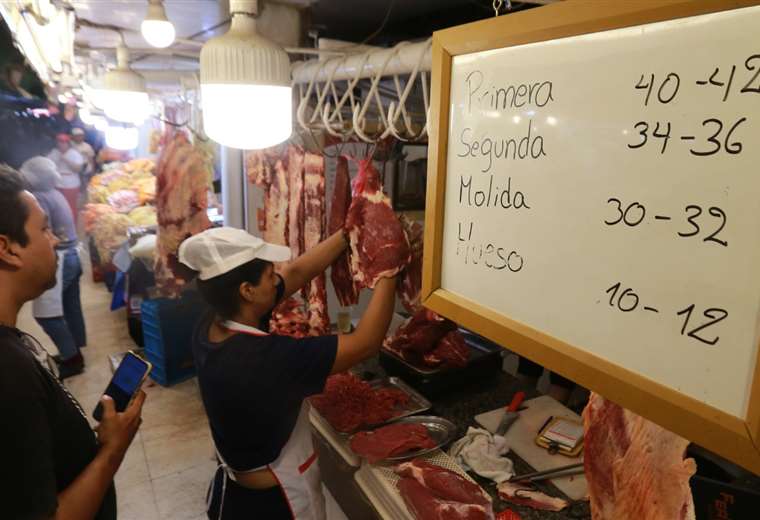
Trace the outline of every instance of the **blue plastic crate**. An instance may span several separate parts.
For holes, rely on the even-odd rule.
[[[191,348],[192,334],[196,324],[204,312],[204,304],[196,293],[185,293],[182,298],[177,300],[164,298],[144,301],[141,306],[141,312],[146,358],[154,365],[150,377],[163,386],[170,386],[195,376],[195,369]]]

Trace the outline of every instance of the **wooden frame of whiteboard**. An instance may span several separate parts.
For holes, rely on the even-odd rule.
[[[501,314],[468,299],[441,288],[441,272],[448,137],[452,57],[536,42],[759,5],[760,0],[639,0],[635,2],[599,2],[595,0],[568,0],[548,6],[439,31],[434,34],[432,52],[432,81],[427,198],[422,298],[425,306],[531,359],[690,440],[697,443],[760,475],[760,354],[758,354],[750,390],[748,412],[745,420],[726,413]]]

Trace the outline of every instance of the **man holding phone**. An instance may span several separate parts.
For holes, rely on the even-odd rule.
[[[103,415],[95,436],[80,405],[53,374],[53,365],[42,347],[35,339],[16,328],[17,315],[23,304],[34,299],[55,284],[57,257],[54,250],[57,240],[51,231],[44,212],[32,194],[24,190],[19,173],[0,164],[0,311],[0,455],[0,509],[2,517],[16,520],[37,519],[112,520],[116,518],[116,503],[113,479],[138,428],[145,395],[141,391],[123,413],[117,413],[110,397],[102,399]]]

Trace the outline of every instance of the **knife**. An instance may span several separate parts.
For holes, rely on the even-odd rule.
[[[518,411],[525,397],[525,392],[520,391],[515,394],[509,406],[505,409],[505,413],[496,430],[496,434],[503,436],[517,419],[519,415]]]

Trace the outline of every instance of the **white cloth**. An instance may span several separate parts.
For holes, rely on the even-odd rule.
[[[85,163],[85,161],[81,154],[72,146],[64,155],[56,148],[51,151],[48,156],[56,165],[57,169],[61,176],[61,180],[58,186],[60,188],[69,189],[78,188],[80,185],[80,173]]]
[[[454,443],[449,449],[449,453],[459,464],[481,476],[499,483],[509,480],[514,474],[513,461],[503,456],[510,450],[504,438],[498,435],[494,435],[484,429],[469,427],[465,436]]]
[[[60,250],[57,254],[58,258],[56,276],[56,285],[35,299],[32,304],[32,313],[35,318],[53,318],[63,316],[62,289],[63,284],[62,277],[63,265],[64,261],[63,254]]]

